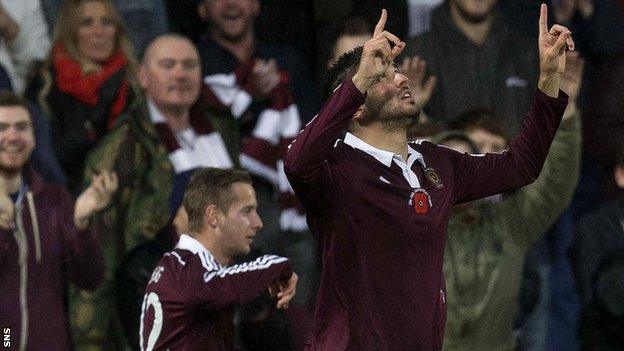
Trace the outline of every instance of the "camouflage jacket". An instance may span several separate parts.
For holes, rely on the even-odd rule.
[[[503,196],[496,201],[484,200],[470,204],[454,212],[449,223],[444,263],[447,294],[447,320],[444,350],[514,350],[512,323],[516,313],[517,299],[521,274],[525,255],[535,240],[554,223],[571,199],[578,180],[581,142],[579,116],[572,116],[570,120],[563,121],[553,141],[543,169],[535,183]]]

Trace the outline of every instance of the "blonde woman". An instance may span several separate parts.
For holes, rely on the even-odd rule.
[[[38,94],[41,103],[51,116],[52,132],[54,148],[61,165],[67,176],[70,190],[76,194],[81,184],[84,159],[88,152],[112,127],[117,119],[126,108],[135,94],[134,79],[136,63],[129,40],[124,32],[122,20],[114,6],[107,0],[67,0],[60,12],[54,32],[54,40],[47,66],[43,73],[43,85]]]

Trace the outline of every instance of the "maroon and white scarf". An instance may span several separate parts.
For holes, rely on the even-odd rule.
[[[263,178],[275,185],[279,189],[281,210],[280,223],[281,230],[303,231],[307,229],[303,208],[296,198],[283,170],[283,157],[287,147],[298,134],[302,127],[299,112],[289,88],[289,74],[285,71],[280,71],[280,82],[274,90],[270,93],[268,107],[259,113],[251,133],[243,142],[240,158],[241,166],[253,174]],[[250,77],[256,60],[252,59],[236,68],[235,72],[223,72],[204,77],[204,84],[209,89],[204,90],[205,99],[212,108],[229,110],[235,118],[239,118],[246,112],[253,102],[252,93],[253,86]]]
[[[181,133],[175,134],[170,128],[161,112],[150,102],[148,106],[150,117],[155,127],[169,154],[169,159],[173,166],[176,175],[189,170],[203,167],[232,168],[233,164],[227,150],[224,142],[221,136],[212,126],[207,120],[193,110],[189,117],[190,128],[182,133],[188,135],[188,143],[182,147],[178,141]]]

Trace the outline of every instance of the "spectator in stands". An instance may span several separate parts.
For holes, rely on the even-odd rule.
[[[46,67],[42,72],[42,78],[38,87],[34,86],[33,91],[38,89],[38,98],[51,117],[53,143],[58,158],[67,176],[70,190],[75,194],[79,190],[81,183],[85,156],[111,128],[133,99],[135,82],[135,61],[129,41],[124,33],[121,19],[114,7],[108,0],[68,0],[61,10],[55,29],[54,44]]]
[[[570,201],[577,183],[580,164],[580,114],[576,106],[576,99],[580,85],[582,66],[573,63],[580,58],[576,55],[568,54],[566,70],[561,88],[569,93],[569,103],[558,131],[553,141],[543,169],[535,183],[500,197],[456,207],[449,223],[444,263],[447,291],[447,326],[444,344],[446,350],[491,350],[514,349],[515,343],[512,331],[524,255],[539,236],[552,225]],[[461,116],[451,127],[465,131],[481,152],[504,152],[507,140],[500,122],[492,115],[481,110]]]
[[[533,42],[509,30],[499,14],[495,9],[496,0],[475,1],[469,0],[447,0],[433,12],[431,30],[409,41],[403,54],[407,57],[417,55],[427,61],[429,73],[437,77],[438,83],[433,95],[424,110],[431,119],[447,123],[458,117],[460,113],[471,108],[482,106],[493,110],[495,116],[503,120],[507,131],[515,135],[523,119],[537,79],[537,49]]]
[[[98,312],[91,315],[92,321],[85,321],[79,326],[82,335],[97,334],[103,337],[98,340],[86,340],[95,345],[106,345],[120,350],[124,345],[118,317],[114,312],[113,290],[115,285],[112,273],[118,270],[128,251],[154,237],[167,223],[170,217],[170,203],[179,202],[183,196],[184,186],[195,168],[206,167],[231,168],[234,164],[219,133],[213,129],[210,120],[213,116],[211,112],[196,104],[201,88],[201,67],[197,50],[191,41],[179,35],[168,34],[158,38],[149,45],[139,68],[138,80],[146,98],[137,98],[120,118],[113,129],[90,154],[86,162],[86,179],[102,168],[115,169],[119,175],[120,196],[115,198],[111,207],[103,213],[97,225],[102,237],[110,239],[104,241],[108,275],[102,287],[92,296],[81,298],[78,304],[95,308]]]
[[[301,56],[290,47],[266,43],[254,33],[254,23],[259,14],[260,4],[258,0],[241,0],[226,2],[207,1],[200,1],[198,8],[200,16],[209,22],[208,31],[198,46],[202,63],[208,103],[217,109],[230,111],[239,122],[243,142],[241,152],[241,165],[257,178],[254,184],[261,204],[265,193],[272,192],[274,187],[281,191],[288,189],[280,164],[284,148],[300,130],[302,123],[311,119],[316,111],[317,101],[313,85]],[[302,214],[288,205],[294,197],[288,196],[283,202],[285,208],[280,219],[282,229],[300,231],[307,229]],[[266,218],[265,233],[277,229],[276,223],[271,223],[271,216],[261,215]],[[283,191],[284,197],[289,192]]]
[[[107,206],[116,187],[116,177],[108,171],[93,177],[90,185],[76,200],[75,205],[68,191],[61,186],[45,182],[28,164],[35,140],[28,108],[25,102],[12,93],[0,92],[0,291],[0,319],[4,328],[10,328],[10,340],[4,339],[3,347],[18,350],[65,350],[70,349],[67,309],[65,296],[67,280],[85,289],[95,289],[102,281],[104,270],[101,246],[98,237],[90,227],[90,219],[96,212]]]
[[[440,132],[432,136],[432,141],[444,146],[450,147],[464,153],[475,154],[480,153],[479,149],[473,141],[464,131],[452,130]]]
[[[0,63],[8,74],[13,90],[19,94],[23,94],[27,83],[38,63],[43,62],[47,57],[50,47],[50,41],[48,33],[48,27],[45,22],[39,0],[25,0],[21,1],[4,0],[0,2]]]
[[[138,58],[142,56],[148,44],[158,36],[167,33],[169,29],[167,10],[164,0],[111,0],[122,17],[126,32],[132,44],[135,53]],[[63,4],[63,0],[40,0],[45,11],[46,19],[50,27],[54,27],[60,8]]]
[[[582,313],[581,332],[583,348],[587,350],[618,350],[624,348],[624,200],[620,198],[607,204],[583,217],[578,225],[576,240],[572,255],[577,281],[581,291],[583,309]],[[621,143],[619,156],[613,171],[614,180],[619,187],[624,189],[624,143]]]

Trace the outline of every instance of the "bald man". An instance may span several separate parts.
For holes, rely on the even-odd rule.
[[[209,111],[196,104],[201,89],[201,69],[198,53],[193,43],[184,37],[172,34],[157,37],[147,48],[138,73],[138,79],[145,96],[138,99],[118,121],[113,130],[88,157],[85,178],[106,168],[118,171],[120,196],[114,199],[113,205],[104,213],[97,229],[103,234],[106,256],[106,268],[112,271],[120,266],[127,253],[139,244],[153,238],[172,218],[183,195],[184,188],[194,170],[205,167],[232,168],[234,155],[230,155],[220,134],[213,127],[211,120],[217,119],[214,111]],[[79,305],[73,317],[80,347],[109,344],[111,349],[122,349],[125,340],[110,346],[110,340],[123,340],[119,318],[109,312],[116,310],[112,292],[116,284],[111,271],[102,287],[88,300],[82,297],[77,297]],[[138,346],[138,332],[128,330],[127,336]],[[154,267],[144,267],[137,275],[151,271]],[[175,242],[177,238],[159,238],[169,243]],[[123,323],[132,327],[138,326],[138,317],[135,323]],[[79,313],[92,308],[96,313]],[[102,340],[91,337],[102,334]],[[80,337],[89,334],[88,341]],[[118,301],[123,305],[132,301]]]

